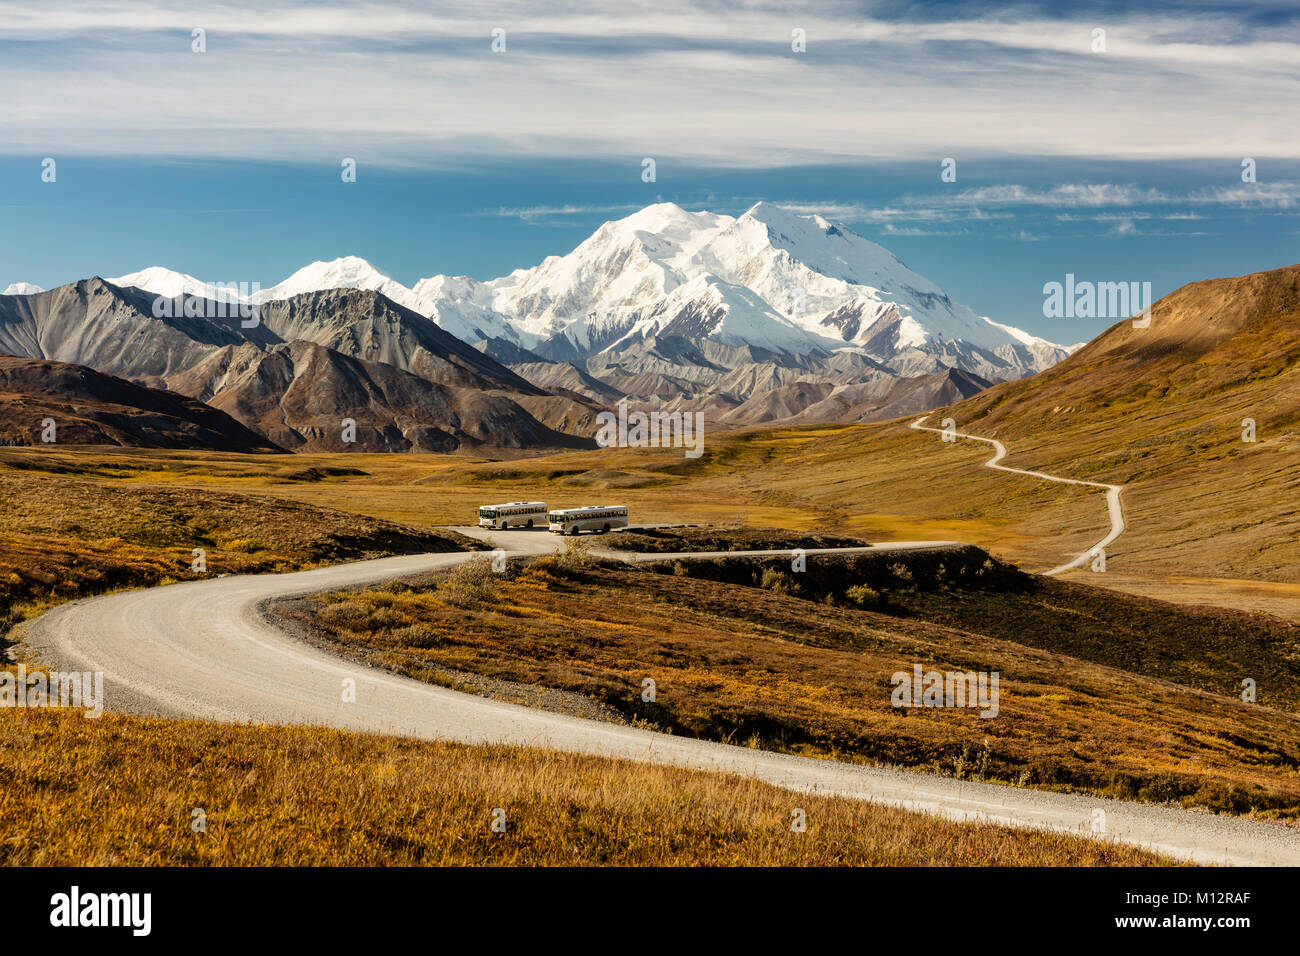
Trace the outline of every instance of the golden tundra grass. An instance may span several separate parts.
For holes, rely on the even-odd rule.
[[[955,776],[1285,818],[1300,816],[1300,718],[1294,712],[1298,637],[1294,626],[1206,610],[1194,615],[1166,605],[1047,581],[1036,595],[945,588],[891,593],[888,613],[850,606],[840,594],[834,604],[727,581],[698,579],[706,565],[682,564],[675,575],[624,566],[578,566],[549,556],[525,564],[511,580],[481,569],[490,600],[460,587],[471,568],[401,584],[331,593],[283,605],[284,613],[308,623],[334,650],[421,679],[473,690],[472,674],[486,679],[479,692],[503,694],[491,681],[576,694],[601,707],[674,733],[812,755],[911,766]],[[928,670],[1000,671],[999,716],[983,720],[974,709],[892,707],[890,676],[916,663]],[[1245,704],[1237,696],[1242,667],[1260,675],[1261,703]],[[639,696],[646,676],[657,681],[657,702],[645,705]],[[809,583],[826,575],[810,565]]]
[[[1040,866],[1153,865],[1171,862],[1138,849],[1071,836],[955,822],[850,800],[797,794],[741,778],[515,747],[472,747],[306,728],[243,726],[107,716],[91,721],[76,714],[8,711],[0,716],[0,862],[12,865],[885,865]],[[792,810],[805,810],[807,832],[791,832]],[[506,833],[491,831],[496,808],[505,810]],[[194,809],[206,812],[206,833],[193,832]]]

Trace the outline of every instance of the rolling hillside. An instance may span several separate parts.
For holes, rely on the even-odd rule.
[[[1007,441],[1018,467],[1125,485],[1124,502],[1131,531],[1116,544],[1115,555],[1126,570],[1196,566],[1224,574],[1295,580],[1300,574],[1300,265],[1283,269],[1186,285],[1155,303],[1149,328],[1135,328],[1131,320],[1118,323],[1061,364],[1027,380],[997,386],[963,402],[937,411],[933,418],[953,417],[962,430]],[[1247,420],[1254,422],[1254,442],[1246,441]]]

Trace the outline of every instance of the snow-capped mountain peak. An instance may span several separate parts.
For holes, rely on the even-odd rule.
[[[355,289],[377,292],[400,305],[429,318],[449,333],[471,343],[497,336],[519,345],[519,336],[505,318],[492,310],[490,290],[470,277],[435,277],[421,281],[419,291],[408,288],[363,258],[346,256],[328,261],[316,261],[302,268],[271,288],[253,292],[251,284],[244,287],[246,295],[240,296],[238,285],[234,289],[161,267],[152,267],[108,281],[118,286],[133,286],[156,295],[172,298],[185,295],[227,300],[245,298],[259,304],[338,289]]]
[[[968,370],[992,377],[1012,377],[1043,368],[1068,354],[1062,348],[981,317],[951,299],[939,286],[913,271],[889,250],[820,215],[803,215],[764,201],[755,204],[738,217],[684,209],[673,202],[660,202],[603,225],[567,255],[549,257],[539,264],[482,284],[489,291],[491,309],[508,320],[528,348],[565,360],[593,354],[631,335],[652,335],[654,322],[671,323],[682,310],[727,317],[710,334],[734,340],[743,314],[756,337],[777,336],[783,350],[795,344],[788,332],[775,332],[779,325],[801,329],[803,346],[829,341],[833,347],[862,349],[885,361],[894,353],[971,356]],[[425,281],[416,288],[436,303],[443,294]],[[706,292],[721,299],[710,308],[700,296]],[[461,294],[448,286],[445,294],[455,300]],[[490,304],[478,297],[475,306]]]
[[[757,221],[779,231],[790,234],[805,234],[818,230],[830,229],[831,223],[818,214],[803,216],[766,201],[759,201],[752,206],[739,218]]]
[[[642,315],[623,340],[668,335],[694,339],[712,339],[734,347],[754,346],[791,355],[801,355],[834,350],[836,343],[834,338],[809,332],[776,311],[758,295],[744,286],[726,282],[711,275],[701,274],[676,288]]]
[[[696,264],[728,281],[743,283],[811,332],[825,333],[834,327],[848,344],[864,344],[867,331],[893,307],[898,312],[892,349],[935,348],[955,339],[989,351],[1005,346],[1028,346],[1004,326],[988,322],[965,306],[953,302],[940,287],[913,271],[889,250],[819,215],[799,215],[765,202],[757,204],[715,236],[696,256]],[[873,348],[883,348],[883,341],[873,332]],[[1035,370],[1042,365],[1035,360],[1027,370]]]
[[[635,237],[643,246],[651,257],[659,261],[672,262],[689,256],[709,239],[724,224],[731,221],[730,217],[703,212],[691,213],[674,203],[666,202],[648,206],[624,219],[605,224],[602,229],[608,228],[608,234]]]
[[[306,293],[336,289],[360,289],[380,292],[402,305],[413,308],[414,293],[364,259],[354,256],[345,256],[329,261],[316,261],[300,269],[276,285],[261,292],[257,298],[261,301],[280,300]]]
[[[121,287],[134,287],[157,296],[176,298],[184,295],[220,300],[231,301],[239,299],[238,289],[204,281],[193,276],[160,266],[153,266],[133,273],[105,280],[111,284]]]
[[[45,291],[43,288],[34,284],[25,282],[15,282],[6,287],[1,295],[31,295],[40,293]]]
[[[551,257],[532,269],[519,270],[490,283],[495,310],[510,317],[525,336],[541,342],[562,334],[582,352],[602,347],[633,324],[636,314],[689,279],[682,267],[728,218],[705,212],[691,213],[672,203],[658,203],[619,220],[605,223],[567,256]]]

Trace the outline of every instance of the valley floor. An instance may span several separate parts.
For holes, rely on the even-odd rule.
[[[482,503],[541,498],[555,507],[613,501],[630,505],[634,522],[697,523],[727,529],[775,527],[854,540],[911,539],[969,541],[1032,568],[1047,567],[1096,540],[1103,514],[1098,496],[1070,488],[985,484],[1021,480],[979,468],[987,449],[940,447],[892,422],[884,426],[840,426],[717,435],[706,458],[691,462],[664,451],[571,452],[506,462],[455,456],[263,455],[62,448],[0,450],[5,528],[0,538],[0,608],[11,623],[58,602],[106,590],[245,571],[290,570],[379,554],[478,547],[438,526],[465,523]],[[1296,804],[1281,765],[1298,758],[1289,734],[1274,728],[1233,729],[1222,696],[1240,669],[1251,665],[1207,644],[1183,663],[1218,662],[1203,673],[1171,678],[1186,685],[1169,699],[1186,713],[1152,735],[1154,774],[1200,776],[1210,786],[1201,793],[1177,785],[1165,796],[1219,809],[1289,816]],[[1121,541],[1106,575],[1072,571],[1063,579],[1172,601],[1264,611],[1299,621],[1300,582],[1251,580],[1213,548],[1178,571],[1129,561],[1145,538]],[[1074,693],[1090,698],[1109,667],[1157,682],[1170,676],[1122,661],[1092,660],[1077,647],[1025,646],[1014,652],[1028,662],[1037,654],[1065,654],[1085,661],[1074,690],[1014,691],[1030,721],[1045,720]],[[942,618],[960,611],[926,600],[899,605],[935,625],[971,629],[970,607],[963,623]],[[929,741],[940,769],[953,756],[977,760],[982,748],[959,736]],[[1135,795],[1148,775],[1141,767],[1102,763],[1067,787],[1101,771],[1120,773]],[[1268,637],[1262,661],[1280,677],[1296,656]],[[1100,723],[1067,747],[1084,760],[1060,781],[1089,767],[1091,733],[1110,734]],[[165,730],[141,738],[159,761],[169,752]],[[1227,734],[1222,743],[1194,740],[1209,721]],[[336,846],[320,852],[319,860],[357,860]],[[193,548],[205,549],[208,569],[197,573],[191,565]],[[814,729],[823,718],[805,714],[789,726]],[[1201,713],[1187,689],[1214,696]],[[188,860],[177,843],[156,859]],[[1025,638],[988,632],[981,640],[1018,642]],[[974,611],[994,622],[1009,606]],[[41,796],[52,801],[69,780],[63,778]],[[806,744],[843,757],[852,748]],[[53,722],[47,732],[71,734],[71,724]],[[728,634],[744,632],[741,621],[720,624]],[[1295,722],[1288,703],[1278,727]],[[1097,794],[1126,792],[1084,783]],[[288,732],[266,727],[247,732],[274,735]],[[33,805],[18,803],[9,808],[30,815]],[[490,675],[520,684],[520,674]],[[295,860],[286,847],[274,860]],[[1196,555],[1180,545],[1169,553]]]

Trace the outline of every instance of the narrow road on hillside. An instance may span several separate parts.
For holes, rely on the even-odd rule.
[[[26,625],[22,638],[30,657],[56,669],[104,672],[108,710],[236,722],[324,725],[346,729],[472,743],[507,743],[737,774],[796,791],[850,797],[958,819],[1090,834],[1096,810],[1105,810],[1105,837],[1204,863],[1300,866],[1300,831],[1248,820],[1096,798],[977,783],[921,773],[811,759],[669,735],[527,708],[407,679],[339,658],[288,636],[266,618],[265,604],[275,599],[364,584],[449,566],[483,556],[479,552],[395,557],[279,575],[230,576],[107,595],[59,606]],[[465,529],[519,557],[551,552],[561,543],[547,532],[481,532]],[[944,546],[935,542],[902,542],[873,546],[874,552]],[[344,681],[355,681],[355,702],[343,703]]]
[[[1107,535],[1089,549],[1066,563],[1041,573],[1048,575],[1054,575],[1083,566],[1095,557],[1127,530],[1120,499],[1123,486],[1061,477],[1041,472],[1007,467],[998,463],[1008,454],[1005,446],[998,440],[953,431],[956,437],[987,443],[994,447],[996,453],[983,465],[996,470],[1039,478],[1054,482],[1094,487],[1106,490],[1106,499],[1110,521],[1110,529]],[[930,416],[926,415],[911,423],[910,428],[943,434],[944,429],[921,425]]]

